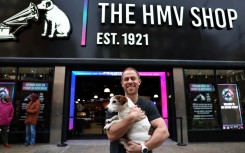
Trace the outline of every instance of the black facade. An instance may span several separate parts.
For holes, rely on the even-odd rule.
[[[57,15],[55,19],[50,20],[46,14],[47,10],[42,9],[38,6],[42,1],[35,1],[27,0],[15,2],[3,1],[0,7],[0,57],[1,67],[19,66],[22,67],[39,67],[44,66],[48,67],[63,66],[71,72],[73,70],[104,70],[119,71],[128,66],[132,66],[144,71],[150,71],[171,70],[175,68],[209,70],[244,70],[245,49],[244,47],[245,41],[244,36],[245,19],[243,18],[244,10],[244,2],[240,0],[235,1],[225,0],[218,2],[210,0],[203,0],[199,1],[191,0],[186,1],[174,0],[170,1],[164,0],[143,1],[113,0],[74,0],[70,1],[60,0],[52,0],[49,5],[56,5],[59,11],[63,12],[65,16]],[[219,124],[217,129],[201,129],[194,131],[187,128],[190,141],[244,141],[244,129],[223,130]],[[46,20],[58,27],[58,22],[64,23],[67,18],[69,22],[67,36],[60,36],[60,31],[54,31],[54,36],[50,36],[52,32],[52,27],[48,25],[46,36],[41,36],[45,30],[44,24]],[[219,84],[215,77],[211,83]],[[218,135],[214,137],[202,137],[207,135],[211,135]],[[174,108],[169,108],[171,113],[175,113]],[[205,84],[205,81],[195,82],[193,83]],[[67,90],[69,90],[69,82],[66,82]],[[67,80],[69,81],[70,74],[66,74]],[[189,85],[184,79],[186,88]],[[234,83],[239,84],[236,82],[222,82],[225,83]],[[188,98],[185,99],[188,107]],[[218,74],[211,75],[217,77]],[[172,80],[173,84],[177,80]],[[190,92],[186,90],[186,95]]]

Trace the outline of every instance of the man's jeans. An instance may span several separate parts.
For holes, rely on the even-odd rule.
[[[36,126],[36,125],[35,125],[30,124],[26,125],[26,133],[25,144],[27,145],[31,144],[29,145],[34,145],[35,144],[36,132],[36,128],[35,130]]]

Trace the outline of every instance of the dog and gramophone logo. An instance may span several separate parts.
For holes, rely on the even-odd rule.
[[[232,89],[226,88],[222,90],[222,96],[225,101],[231,102],[234,98],[234,91],[233,93]]]
[[[0,23],[0,40],[16,40],[16,32],[21,30],[21,28],[30,24],[29,21],[35,21],[35,22],[39,21],[39,13],[44,13],[45,15],[43,33],[40,35],[49,39],[61,38],[65,38],[69,37],[71,30],[71,25],[69,20],[66,14],[53,3],[52,0],[42,0],[40,4],[36,5],[35,4],[31,2],[28,7],[19,12]]]

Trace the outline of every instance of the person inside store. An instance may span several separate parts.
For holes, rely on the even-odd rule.
[[[30,100],[26,108],[26,117],[24,122],[26,125],[26,133],[25,142],[25,146],[31,145],[35,145],[36,139],[36,125],[38,121],[38,117],[40,110],[40,104],[39,95],[36,93],[31,93],[30,98]]]
[[[0,127],[1,131],[2,139],[3,146],[7,148],[11,148],[11,146],[8,142],[8,132],[9,126],[11,122],[14,115],[14,109],[11,101],[11,97],[8,95],[2,95],[2,98],[0,100]]]
[[[128,116],[121,121],[112,125],[107,131],[107,136],[110,141],[110,153],[152,153],[152,150],[156,148],[162,144],[169,136],[168,129],[163,119],[155,106],[151,101],[141,98],[138,93],[139,88],[141,81],[138,71],[131,67],[127,67],[123,72],[121,78],[121,85],[124,91],[126,97],[130,98],[138,107],[133,107],[130,111]],[[125,135],[127,131],[133,123],[141,120],[145,118],[147,116],[150,122],[153,129],[152,136],[148,141],[143,144],[138,144],[133,142],[129,140],[127,143],[128,146],[124,148],[124,146],[120,144],[119,139]],[[107,112],[106,115],[106,119],[109,119],[115,115],[115,114]]]

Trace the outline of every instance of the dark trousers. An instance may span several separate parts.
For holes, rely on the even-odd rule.
[[[7,129],[8,131],[8,125],[0,125],[2,140],[3,145],[4,144],[8,144],[8,134]]]

